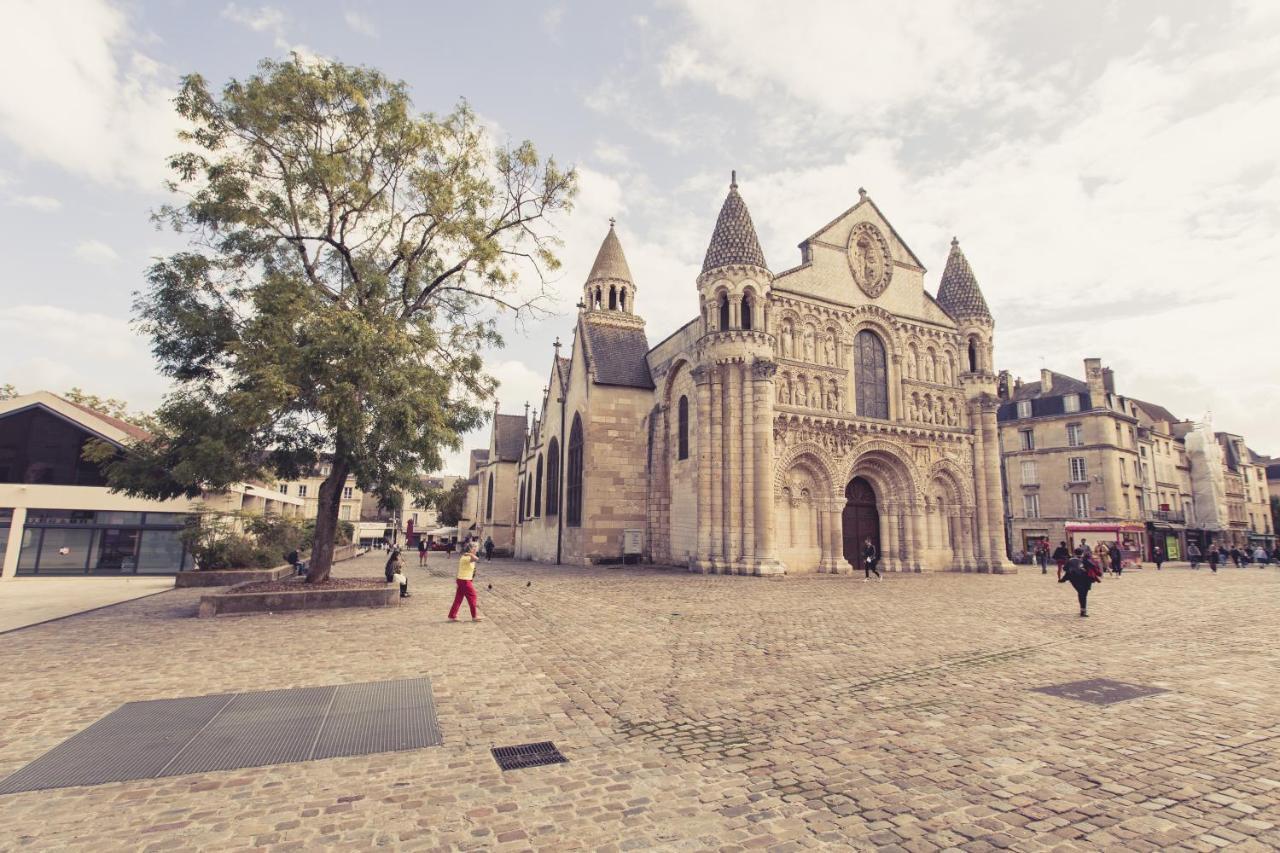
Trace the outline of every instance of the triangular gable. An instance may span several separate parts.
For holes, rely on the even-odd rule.
[[[821,242],[831,245],[843,245],[844,241],[843,237],[836,239],[830,236],[830,232],[834,231],[847,219],[865,205],[869,205],[879,219],[888,230],[897,244],[901,246],[911,260],[922,272],[926,271],[926,267],[897,231],[880,209],[869,196],[864,195],[857,203],[830,221],[799,244],[802,249],[809,243],[814,241]]]
[[[150,436],[146,431],[117,419],[73,403],[49,392],[40,391],[0,401],[0,419],[33,408],[40,408],[85,431],[118,447],[123,447],[135,441],[144,440]]]

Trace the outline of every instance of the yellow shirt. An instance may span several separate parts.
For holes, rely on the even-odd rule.
[[[476,559],[471,555],[465,553],[460,559],[457,576],[458,580],[472,580],[474,575]]]

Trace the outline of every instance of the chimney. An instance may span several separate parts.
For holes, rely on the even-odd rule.
[[[1001,370],[999,374],[997,386],[998,396],[1002,399],[1006,400],[1011,399],[1012,394],[1011,381],[1011,375],[1008,370]]]
[[[1045,368],[1041,368],[1041,384],[1040,393],[1043,395],[1050,393],[1052,390],[1052,372]]]
[[[1106,396],[1101,360],[1097,358],[1085,358],[1084,362],[1087,386],[1090,396],[1090,402],[1093,407],[1105,406]]]
[[[1104,390],[1110,394],[1115,394],[1114,372],[1111,368],[1106,367],[1102,370]]]

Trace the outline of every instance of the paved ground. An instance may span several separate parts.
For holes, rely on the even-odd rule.
[[[134,599],[173,588],[173,576],[92,577],[76,577],[16,578],[0,581],[0,634],[27,626]]]
[[[1070,589],[1036,574],[896,576],[870,585],[849,576],[771,579],[701,576],[657,570],[556,568],[520,563],[483,564],[479,580],[486,622],[449,624],[443,618],[452,593],[451,566],[434,554],[439,574],[411,568],[413,598],[397,609],[193,620],[198,591],[176,591],[6,635],[1,643],[5,687],[0,693],[0,776],[13,771],[127,700],[428,675],[433,683],[446,745],[423,750],[0,797],[0,848],[94,850],[387,848],[589,850],[993,849],[1264,850],[1280,848],[1280,569],[1143,571],[1096,587],[1089,620],[1078,618]],[[1029,689],[1097,676],[1166,688],[1165,693],[1103,708],[1033,692]],[[571,763],[502,774],[489,756],[490,746],[554,739]],[[340,566],[344,574],[379,572],[377,554]]]

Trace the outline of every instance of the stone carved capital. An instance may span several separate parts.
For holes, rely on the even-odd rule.
[[[754,378],[759,381],[770,381],[778,370],[778,364],[774,361],[767,359],[761,359],[757,358],[752,364],[752,373]]]
[[[690,374],[694,382],[699,385],[706,384],[711,379],[711,372],[705,365],[700,365],[691,369]]]

